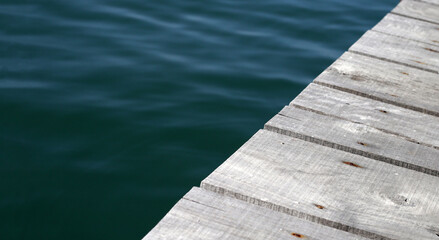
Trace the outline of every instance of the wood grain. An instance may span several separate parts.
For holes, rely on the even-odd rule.
[[[436,235],[439,231],[439,178],[356,155],[267,131],[261,130],[207,178],[203,181],[201,186],[206,189],[305,219],[374,239],[437,239]],[[316,204],[325,207],[320,209]]]
[[[416,1],[410,0],[404,0],[399,3],[392,11],[392,13],[425,21],[437,24],[439,24],[439,5],[435,4],[432,0]],[[430,1],[426,3],[425,1]]]
[[[212,240],[225,239],[229,240],[254,239],[314,239],[337,240],[341,239],[356,240],[366,239],[359,236],[298,218],[239,200],[221,195],[213,192],[198,188],[194,188],[184,196],[143,240],[181,240],[185,239],[196,240]]]
[[[353,46],[349,47],[349,51],[369,56],[374,58],[397,63],[427,71],[437,74],[439,73],[439,46],[413,41],[408,39],[373,31],[367,31]]]
[[[438,5],[439,5],[439,0],[416,0],[414,1],[418,1],[431,4]]]
[[[344,54],[319,76],[314,81],[314,83],[321,84],[366,97],[424,113],[439,116],[439,75],[434,73],[428,72],[398,64],[369,57],[353,53],[348,52]]]
[[[439,177],[439,150],[411,142],[389,133],[360,123],[324,115],[293,107],[287,106],[280,113],[265,124],[265,129],[306,140],[312,142],[363,156],[390,164]]]
[[[290,103],[290,106],[295,106],[322,114],[369,126],[383,132],[389,133],[406,141],[431,147],[439,151],[439,118],[434,116],[419,113],[415,111],[359,96],[340,91],[334,89],[311,83],[305,90]]]
[[[372,30],[379,32],[387,33],[392,35],[410,39],[413,40],[435,45],[439,45],[439,25],[430,23],[427,22],[405,17],[398,15],[390,13],[385,16]]]

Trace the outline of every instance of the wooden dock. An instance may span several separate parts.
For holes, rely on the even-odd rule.
[[[326,239],[402,239],[413,240],[424,239],[439,240],[439,0],[403,0],[380,22],[365,34],[345,53],[312,82],[301,94],[275,116],[236,152],[202,182],[200,188],[195,187],[183,197],[143,240],[167,239],[171,240],[184,239]]]

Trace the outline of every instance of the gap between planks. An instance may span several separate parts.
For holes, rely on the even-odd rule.
[[[430,110],[422,107],[411,105],[407,103],[404,103],[397,101],[380,97],[376,95],[369,94],[361,91],[325,82],[319,80],[319,77],[313,81],[313,83],[341,91],[352,94],[386,103],[401,107],[422,113],[427,114],[434,116],[439,117],[439,112],[434,110]],[[417,66],[413,66],[408,64],[389,59],[387,59],[364,53],[356,51],[349,50],[344,54],[351,53],[349,54],[359,55],[368,58],[376,59],[406,67],[410,67],[418,70],[425,71],[435,74],[438,74],[438,72],[429,69],[425,69]],[[331,65],[328,69],[329,69],[333,66]],[[339,58],[337,61],[341,60]]]
[[[396,14],[391,12],[384,17],[378,24],[374,26],[371,30],[384,33],[391,34],[391,35],[406,38],[423,43],[438,45],[439,41],[438,25],[403,16]]]
[[[365,240],[366,238],[308,221],[263,207],[197,187],[193,187],[170,211],[159,223],[143,240],[165,240],[169,239],[176,240],[188,239],[199,240],[229,239],[233,240],[252,239],[288,239],[292,237],[307,239],[318,239],[337,240],[341,239],[352,240]],[[221,209],[216,207],[221,205]]]
[[[439,25],[439,23],[432,21],[427,20],[420,18],[407,15],[399,13],[394,12],[390,12],[393,14],[408,18],[411,18],[412,19],[421,21],[433,24]]]
[[[403,39],[416,42],[433,46],[437,47],[437,45],[435,44],[410,38],[386,32],[374,29],[369,30],[378,33],[387,35],[392,36],[394,37]],[[394,61],[399,64],[403,64],[403,65],[405,64],[400,62]],[[416,66],[410,65],[406,65],[412,67],[417,68]],[[420,69],[426,71],[430,71],[432,70],[424,69]],[[384,60],[386,61],[388,60],[382,59],[380,60]]]
[[[321,111],[316,110],[300,105],[291,102],[290,106],[307,111],[326,116],[339,119],[357,124],[359,124],[375,129],[379,131],[399,137],[409,142],[432,148],[439,150],[439,146],[436,146],[431,144],[416,140],[410,137],[403,135],[399,133],[395,132],[382,128],[375,127],[368,124],[363,123],[354,121],[351,120],[346,118],[331,114],[328,114]],[[279,115],[286,117],[290,117],[280,114]]]
[[[348,50],[348,52],[364,56],[368,57],[373,58],[384,61],[397,64],[408,67],[415,68],[419,70],[425,71],[436,74],[439,74],[439,72],[431,69],[424,68],[406,63],[401,62],[394,60],[373,55],[366,53],[354,50]],[[394,37],[399,37],[390,34],[386,34],[387,35]],[[381,32],[377,31],[373,31],[381,34],[385,34]],[[414,41],[411,39],[409,39],[403,38],[410,41]],[[417,42],[419,41],[415,41],[413,42]]]
[[[264,127],[265,130],[287,136],[299,139],[316,144],[327,147],[343,151],[368,158],[400,167],[434,176],[439,178],[439,171],[425,167],[395,159],[381,155],[361,150],[336,143],[318,138],[309,135],[303,134],[289,130],[282,129],[278,127],[270,125],[268,122]],[[290,118],[290,117],[283,115],[277,114],[285,118]]]
[[[404,0],[399,3],[391,12],[394,14],[422,21],[439,25],[439,16],[435,16],[431,14],[436,9],[438,9],[439,5],[432,1]],[[425,13],[429,11],[429,13]]]
[[[400,138],[406,141],[439,150],[439,130],[438,119],[434,116],[426,114],[420,114],[412,110],[373,100],[316,84],[312,83],[307,87],[289,105],[325,116],[351,122],[355,124],[360,124],[368,127]],[[423,121],[423,126],[416,124],[419,121]],[[410,130],[407,128],[409,123]]]
[[[325,147],[262,129],[202,182],[201,187],[221,194],[280,212],[350,232],[374,239],[415,239],[414,235],[420,237],[416,239],[432,239],[439,232],[434,223],[438,222],[437,213],[437,178],[369,159],[349,153]],[[424,184],[418,185],[421,178]]]
[[[332,228],[357,235],[363,237],[376,240],[396,240],[372,232],[357,228],[337,222],[326,219],[302,212],[293,209],[256,198],[255,198],[242,194],[217,186],[203,182],[202,182],[199,188],[209,191],[225,196],[229,197],[262,207],[267,208],[273,211],[282,213],[286,214],[315,223]]]
[[[316,84],[330,88],[345,92],[351,94],[367,98],[385,103],[391,104],[400,107],[415,111],[422,113],[431,115],[437,117],[439,117],[439,112],[433,111],[427,109],[414,106],[395,101],[390,100],[388,99],[377,97],[377,96],[365,93],[355,90],[348,88],[341,87],[339,86],[326,83],[320,81],[314,80],[313,83]]]

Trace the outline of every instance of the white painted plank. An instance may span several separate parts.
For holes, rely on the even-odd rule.
[[[411,142],[382,130],[375,128],[356,122],[349,121],[334,117],[323,115],[293,107],[285,107],[279,114],[266,123],[265,128],[274,131],[303,139],[357,154],[417,171],[435,176],[439,176],[439,150]]]
[[[403,0],[392,10],[392,13],[423,20],[438,24],[439,24],[439,5],[435,5],[430,3],[418,1]]]
[[[439,150],[439,118],[431,115],[419,113],[419,112],[366,98],[323,86],[311,83],[305,90],[290,103],[290,106],[295,106],[328,115],[354,122],[366,125],[371,127],[391,134],[407,141],[431,147]]]
[[[185,195],[170,211],[149,234],[144,237],[143,240],[180,240],[184,239],[197,240],[216,240],[222,239],[226,240],[251,239],[327,239],[332,240],[347,239],[351,240],[358,239],[366,239],[359,236],[314,223],[285,214],[212,192],[198,188],[193,188],[190,192]]]
[[[327,85],[339,89],[360,95],[417,111],[439,116],[439,75],[402,65],[380,60],[373,58],[353,53],[346,52],[314,81],[314,83]]]
[[[439,46],[432,45],[414,41],[407,39],[394,36],[373,31],[368,31],[352,46],[350,47],[349,51],[356,52],[372,56],[377,58],[400,63],[411,66],[438,74],[439,68]]]
[[[435,45],[439,45],[439,25],[401,16],[390,13],[385,16],[372,30],[406,38]]]
[[[302,218],[339,228],[373,239],[437,239],[439,232],[439,178],[356,155],[267,131],[261,130],[207,178],[201,183],[203,188]]]

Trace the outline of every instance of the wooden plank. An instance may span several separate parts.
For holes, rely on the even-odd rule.
[[[439,0],[416,0],[419,1],[432,4],[439,5]]]
[[[294,106],[327,115],[366,125],[383,132],[389,133],[402,139],[410,142],[434,148],[439,150],[439,118],[400,107],[340,91],[334,89],[311,83],[305,90],[290,103],[290,106]]]
[[[378,60],[378,59],[348,52],[343,55],[318,77],[314,81],[314,83],[321,84],[387,103],[436,116],[439,116],[439,78],[438,74],[428,72],[385,61]]]
[[[439,45],[439,25],[401,16],[390,13],[385,16],[372,30],[406,38],[435,45]]]
[[[402,64],[438,74],[439,68],[439,46],[413,41],[407,39],[394,36],[373,31],[368,31],[352,46],[350,47],[349,51],[363,54],[380,59]]]
[[[430,1],[430,3],[418,1],[404,0],[399,3],[391,12],[397,14],[404,16],[411,17],[415,19],[418,19],[429,22],[439,24],[439,5],[431,4],[434,1]]]
[[[198,188],[193,188],[190,192],[185,195],[171,210],[164,218],[143,240],[158,240],[162,239],[177,240],[182,239],[201,240],[228,239],[226,240],[257,239],[328,239],[332,240],[347,239],[366,239],[352,234],[314,223],[288,215],[232,198]]]
[[[267,131],[261,130],[201,183],[203,188],[252,203],[322,224],[327,225],[373,239],[437,239],[439,232],[439,178],[356,155]]]
[[[302,139],[370,158],[435,176],[439,176],[439,150],[411,142],[382,130],[359,123],[345,120],[335,117],[323,115],[293,107],[285,107],[279,114],[266,123],[265,128],[274,131],[287,135],[297,137]]]

